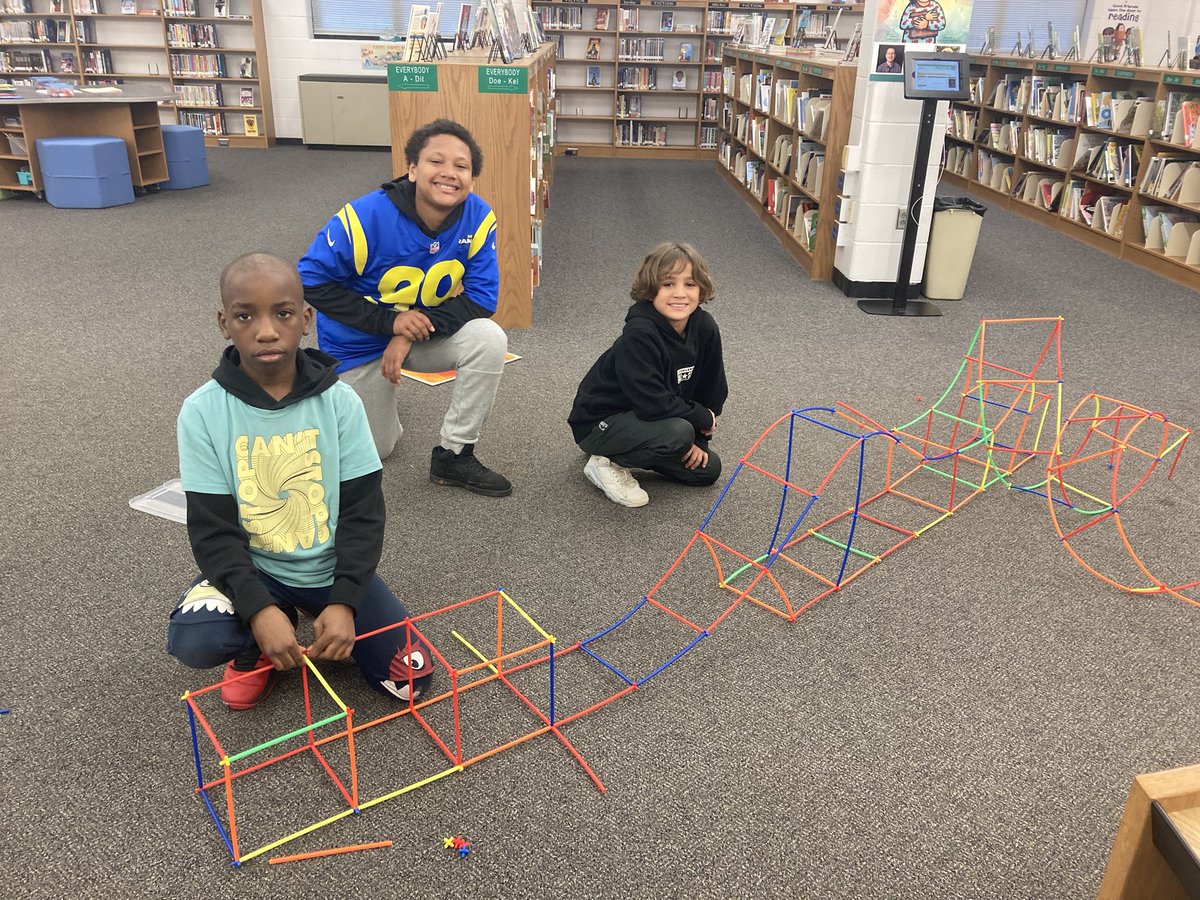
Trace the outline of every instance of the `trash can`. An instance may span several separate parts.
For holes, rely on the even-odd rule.
[[[926,298],[938,300],[961,300],[964,294],[986,206],[968,197],[935,197],[933,205],[934,212],[926,256],[924,282],[922,292]]]

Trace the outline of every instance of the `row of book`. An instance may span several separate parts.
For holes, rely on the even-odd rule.
[[[220,46],[218,42],[215,27],[211,24],[194,24],[172,23],[167,26],[167,41],[169,46],[184,48],[215,48]]]
[[[716,125],[702,125],[699,132],[700,146],[701,149],[715,149],[717,146],[719,130]]]
[[[950,136],[963,140],[974,140],[978,129],[979,115],[976,110],[960,107],[952,107],[950,111],[951,117],[949,125]]]
[[[665,41],[660,38],[623,38],[619,39],[618,56],[620,60],[656,60],[660,61],[665,59]]]
[[[1155,156],[1148,162],[1141,186],[1142,192],[1155,197],[1187,204],[1200,204],[1200,160],[1179,157]]]
[[[1078,124],[1136,137],[1151,137],[1190,147],[1197,147],[1197,124],[1200,120],[1200,96],[1173,90],[1161,101],[1134,91],[1088,91],[1084,82],[1063,82],[1039,76],[1013,77],[997,82],[991,98],[991,106],[1001,111],[1034,116],[1070,124]]]
[[[70,20],[46,18],[41,19],[2,21],[0,25],[0,43],[10,44],[29,43],[72,43],[74,39]]]
[[[660,124],[651,124],[643,122],[618,122],[617,127],[617,143],[621,146],[656,146],[661,147],[667,145],[668,127]]]
[[[704,92],[713,93],[721,93],[723,80],[721,72],[708,70],[703,73],[702,82],[702,88]]]
[[[1145,248],[1185,262],[1190,265],[1200,265],[1200,216],[1174,208],[1152,205],[1142,205],[1141,212]]]
[[[219,84],[176,84],[174,88],[177,106],[209,108],[214,107],[223,107],[227,105],[224,101],[223,86]],[[242,87],[239,91],[239,105],[243,107],[255,107],[255,90],[251,87]]]
[[[198,78],[227,77],[227,71],[223,54],[184,54],[170,53],[170,59],[172,74],[177,77]]]
[[[622,89],[652,90],[658,88],[657,67],[645,66],[620,66],[617,72],[617,88]]]

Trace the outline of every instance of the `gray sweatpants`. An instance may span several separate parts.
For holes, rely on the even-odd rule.
[[[457,368],[457,375],[452,384],[450,405],[443,421],[440,437],[441,446],[458,454],[466,444],[474,444],[490,414],[503,370],[508,338],[503,329],[491,319],[474,319],[450,337],[432,337],[426,341],[414,343],[403,365],[409,370],[421,372],[439,372]],[[340,378],[354,389],[363,402],[379,456],[383,460],[391,454],[403,432],[397,409],[397,387],[382,377],[379,358],[339,374]]]

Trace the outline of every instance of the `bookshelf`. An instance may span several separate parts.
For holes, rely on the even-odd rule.
[[[274,125],[261,0],[162,0],[164,37],[169,58],[169,70],[180,123],[200,127],[205,133],[206,144],[211,146],[268,147],[274,144]]]
[[[584,156],[656,156],[670,158],[708,158],[717,147],[723,51],[742,35],[749,39],[770,24],[770,39],[780,49],[793,43],[823,39],[824,27],[836,21],[838,9],[850,17],[862,14],[862,4],[742,2],[738,0],[620,0],[596,3],[585,0],[535,0],[533,5],[548,36],[557,42],[556,85],[558,104],[556,153],[571,151]]]
[[[1200,113],[1200,72],[994,56],[973,56],[971,100],[952,104],[943,177],[949,183],[962,185],[989,202],[1029,218],[1070,237],[1200,291],[1200,133],[1193,130]]]
[[[56,74],[60,79],[84,85],[141,84],[176,94],[176,112],[168,118],[203,128],[208,145],[267,147],[274,143],[274,126],[260,0],[2,0],[0,15],[0,80],[19,81],[34,75]]]
[[[489,64],[487,50],[460,51],[441,61],[395,67],[420,70],[421,89],[390,89],[388,98],[393,172],[397,177],[407,171],[403,146],[413,128],[443,116],[466,125],[481,146],[485,166],[473,189],[490,204],[497,218],[497,252],[500,270],[500,295],[495,320],[504,327],[531,327],[533,311],[532,295],[540,280],[542,252],[542,230],[554,166],[553,152],[554,112],[553,76],[554,43],[548,43],[511,65]],[[513,92],[493,92],[492,78],[512,86]],[[436,88],[429,91],[431,77]]]
[[[814,280],[827,280],[832,276],[836,235],[835,213],[838,198],[842,155],[848,141],[857,67],[803,58],[726,47],[722,75],[723,85],[719,126],[718,167]]]

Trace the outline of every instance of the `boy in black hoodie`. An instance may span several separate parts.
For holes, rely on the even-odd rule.
[[[622,334],[585,375],[579,387],[568,420],[578,446],[590,455],[584,475],[612,501],[627,507],[643,507],[650,499],[628,469],[644,468],[689,485],[710,485],[718,479],[721,467],[719,456],[708,447],[728,393],[719,331],[713,318],[699,306],[714,297],[714,287],[702,257],[687,243],[662,242],[651,250],[635,276],[630,295],[635,302],[628,310]]]
[[[403,621],[409,613],[375,573],[382,549],[384,513],[380,465],[360,399],[335,375],[336,361],[318,350],[299,348],[314,319],[295,269],[279,257],[258,253],[238,257],[221,273],[219,327],[231,343],[210,380],[186,399],[177,420],[180,470],[186,496],[188,537],[201,573],[170,615],[167,650],[189,667],[210,668],[228,660],[220,695],[230,709],[250,709],[269,694],[278,671],[304,664],[302,658],[342,660],[352,656],[371,686],[404,700],[420,694],[432,677],[432,658],[426,647],[409,648],[406,628],[397,628],[358,642],[355,636]],[[314,642],[306,649],[296,641],[297,607],[314,616]]]

